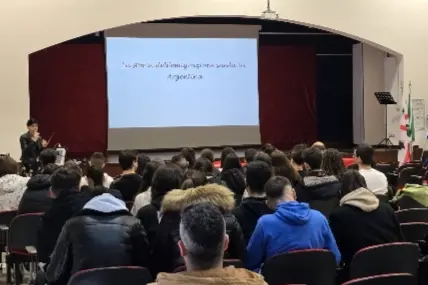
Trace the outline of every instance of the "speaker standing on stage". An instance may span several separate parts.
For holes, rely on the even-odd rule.
[[[47,142],[43,139],[42,139],[38,130],[38,123],[33,117],[27,121],[27,125],[28,131],[20,136],[21,156],[21,162],[28,172],[31,170],[36,171],[38,168],[38,158],[43,148],[47,146]]]

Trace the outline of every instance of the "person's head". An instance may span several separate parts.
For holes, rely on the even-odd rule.
[[[341,154],[337,149],[329,148],[324,152],[323,157],[322,166],[321,168],[325,171],[327,175],[333,175],[341,179],[346,168],[344,164],[342,155]]]
[[[223,214],[217,207],[209,203],[201,203],[189,206],[182,211],[179,229],[180,239],[178,245],[180,253],[184,260],[188,271],[197,271],[218,268],[222,267],[224,252],[228,248],[229,238],[226,232],[226,225]]]
[[[317,169],[321,169],[322,162],[323,158],[323,151],[320,149],[316,147],[312,147],[305,149],[303,152],[303,157],[305,164],[305,166],[313,170]]]
[[[45,148],[47,149],[43,149],[40,154],[39,159],[43,167],[44,167],[48,164],[52,164],[56,162],[57,156],[57,151],[51,148]]]
[[[204,175],[211,175],[213,172],[214,167],[212,163],[209,159],[202,157],[201,157],[197,159],[194,166],[194,170],[204,173],[206,174]]]
[[[99,167],[100,166],[91,165],[87,170],[86,176],[90,187],[93,188],[97,186],[102,186],[104,182],[104,173],[103,168]]]
[[[18,163],[8,154],[4,155],[0,155],[0,177],[2,177],[9,174],[17,174],[18,172]]]
[[[38,131],[38,121],[36,119],[32,118],[30,118],[27,122],[27,128],[30,134],[32,135],[36,132]]]
[[[141,154],[143,153],[139,154],[138,153],[137,160],[138,166],[136,172],[138,174],[142,176],[143,174],[143,172],[148,162],[149,163],[151,161],[150,157],[145,154]]]
[[[224,161],[227,155],[233,153],[235,153],[235,150],[231,147],[226,147],[222,150],[221,154],[220,163],[220,167],[223,168],[224,166]]]
[[[255,155],[254,160],[255,161],[262,161],[266,163],[271,167],[272,167],[272,159],[270,155],[264,152],[259,152]]]
[[[304,163],[303,152],[307,147],[307,145],[305,144],[299,144],[295,146],[294,146],[291,153],[292,162],[296,165],[301,166],[303,166]]]
[[[141,193],[146,191],[150,187],[155,173],[158,168],[162,165],[163,165],[163,162],[157,161],[154,160],[147,163],[142,173],[142,183],[139,192]]]
[[[74,160],[69,160],[65,162],[63,166],[74,170],[78,173],[79,173],[80,176],[82,176],[82,170],[78,163]]]
[[[222,169],[222,171],[225,171],[233,169],[242,169],[241,161],[240,160],[238,156],[234,153],[230,153],[225,157]]]
[[[315,142],[314,142],[311,147],[317,148],[322,151],[325,151],[326,149],[326,148],[323,142],[319,141]]]
[[[212,149],[206,148],[202,150],[200,156],[201,158],[205,158],[209,160],[212,164],[213,163],[215,158],[214,157],[214,151]]]
[[[274,176],[269,179],[266,183],[264,188],[267,199],[270,204],[275,207],[277,205],[283,202],[296,201],[296,194],[290,182],[287,178],[280,176]]]
[[[59,169],[59,166],[53,163],[52,163],[45,165],[42,170],[42,174],[46,174],[51,175],[58,169]]]
[[[106,159],[105,158],[104,154],[101,152],[94,152],[91,156],[89,162],[90,166],[95,166],[100,168],[104,168]]]
[[[173,156],[172,155],[171,162],[179,167],[183,172],[184,173],[188,170],[189,166],[189,163],[187,159],[180,153]]]
[[[50,178],[51,186],[51,193],[53,197],[58,197],[59,194],[64,191],[68,191],[75,190],[79,189],[80,179],[81,181],[81,175],[79,171],[74,167],[69,167],[65,165],[55,171]]]
[[[138,154],[137,151],[133,150],[124,150],[119,152],[119,164],[121,167],[123,171],[134,171],[136,170],[138,166],[137,157]]]
[[[186,190],[184,189],[194,188],[200,186],[206,185],[208,182],[206,175],[203,172],[197,171],[194,170],[189,178],[186,179],[183,183],[181,187],[181,189]]]
[[[273,169],[275,175],[278,176],[282,176],[287,178],[294,183],[295,183],[300,180],[300,176],[299,174],[294,168],[286,155],[282,151],[276,150],[271,153],[271,154]]]
[[[272,144],[268,143],[261,145],[261,151],[269,155],[271,155],[272,152],[276,150],[276,149]]]
[[[373,165],[373,159],[374,151],[372,147],[370,145],[366,144],[359,144],[357,148],[355,154],[357,160],[356,162],[360,165],[369,166]]]
[[[264,187],[266,183],[272,176],[272,168],[266,163],[262,161],[252,161],[247,166],[246,173],[246,177],[247,189],[250,195],[254,194],[257,195],[264,195]]]
[[[195,150],[193,148],[187,147],[183,147],[180,152],[183,157],[187,160],[189,169],[190,168],[193,168],[196,158]]]
[[[253,148],[248,148],[250,149],[246,149],[244,155],[246,163],[250,163],[250,162],[254,161],[254,159],[257,153],[257,150]]]
[[[159,167],[156,171],[153,178],[151,186],[152,198],[152,202],[156,207],[160,208],[161,203],[165,194],[174,189],[180,189],[182,184],[184,180],[184,176],[182,170],[177,166],[173,164],[167,164]]]
[[[360,188],[367,188],[367,185],[365,179],[360,173],[358,170],[347,170],[344,174],[342,178],[342,184],[341,197],[345,196],[351,192]]]

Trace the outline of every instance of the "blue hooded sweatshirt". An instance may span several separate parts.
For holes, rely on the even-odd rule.
[[[327,220],[324,215],[315,210],[310,210],[308,203],[301,203],[295,201],[291,202],[285,202],[278,205],[275,213],[262,216],[259,220],[247,248],[246,267],[251,270],[258,271],[266,260],[277,254],[284,253],[295,250],[312,249],[326,249],[332,251],[336,258],[337,265],[341,261],[341,256],[330,228]]]

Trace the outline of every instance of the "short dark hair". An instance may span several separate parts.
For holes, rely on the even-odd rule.
[[[146,165],[151,161],[150,157],[148,155],[141,153],[137,155],[137,159],[138,165],[136,172],[138,174],[142,176]]]
[[[186,158],[180,153],[173,155],[171,159],[171,163],[176,164],[180,162],[182,160],[186,160]]]
[[[69,160],[64,163],[63,167],[69,168],[74,170],[82,176],[82,170],[79,164],[74,160]]]
[[[90,160],[90,162],[91,166],[95,166],[102,167],[106,160],[104,154],[101,152],[95,152],[91,155]]]
[[[33,125],[34,124],[38,124],[38,121],[34,118],[30,118],[29,121],[28,119],[26,124],[28,128],[29,127]]]
[[[119,163],[123,171],[124,170],[128,170],[132,168],[133,164],[137,159],[137,155],[138,155],[137,151],[133,150],[123,150],[119,152]]]
[[[261,146],[261,151],[268,154],[269,155],[274,151],[277,149],[270,143],[266,143]]]
[[[259,152],[255,155],[254,160],[255,161],[262,161],[266,163],[271,167],[272,167],[272,159],[270,155],[264,152]]]
[[[8,174],[17,174],[18,172],[18,163],[8,154],[6,155],[0,155],[0,177],[2,177]]]
[[[214,167],[212,163],[209,159],[202,157],[201,157],[196,160],[194,167],[195,170],[202,172],[206,174],[212,174],[214,169]]]
[[[246,162],[249,163],[253,161],[254,161],[254,159],[258,151],[257,150],[253,148],[248,148],[250,149],[246,149],[244,154]]]
[[[224,166],[224,161],[227,155],[233,153],[235,153],[235,150],[231,147],[227,147],[223,148],[223,149],[221,153],[220,163],[220,167],[223,168]]]
[[[356,155],[359,159],[360,158],[362,164],[367,165],[371,165],[373,164],[373,160],[374,150],[370,145],[366,144],[359,144],[356,150]]]
[[[153,160],[155,161],[151,161],[146,164],[141,176],[142,176],[142,182],[139,191],[139,193],[145,192],[151,185],[154,175],[156,171],[163,163],[159,161]]]
[[[153,177],[151,188],[152,194],[152,202],[155,206],[160,208],[161,203],[165,194],[172,190],[176,189],[180,189],[184,179],[183,173],[179,167],[170,163],[159,167],[156,171]]]
[[[234,153],[230,153],[225,157],[222,171],[226,171],[232,169],[242,169],[242,165],[240,160],[238,156]]]
[[[53,163],[51,163],[46,165],[45,165],[42,170],[42,174],[46,174],[51,175],[59,168],[59,166]]]
[[[226,227],[224,217],[220,210],[217,207],[210,203],[200,203],[189,206],[182,211],[180,223],[180,238],[187,251],[187,256],[189,261],[196,270],[205,270],[213,268],[216,265],[221,262],[224,254],[224,240],[226,231]]]
[[[307,163],[311,169],[320,169],[322,164],[323,156],[323,151],[320,149],[316,147],[309,147],[303,151],[303,156],[305,163]]]
[[[43,149],[40,154],[39,159],[42,165],[42,166],[46,166],[47,164],[51,164],[56,162],[57,156],[57,151],[51,148],[45,148],[47,149]]]
[[[351,192],[360,188],[367,188],[367,185],[365,179],[360,173],[358,170],[347,170],[344,174],[341,181],[342,183],[341,197],[345,196],[346,195]]]
[[[71,167],[63,166],[56,170],[52,175],[50,179],[51,184],[51,188],[54,193],[57,194],[62,191],[64,191],[75,190],[79,188],[81,178],[81,174],[73,167]]]
[[[307,147],[307,145],[305,144],[299,144],[294,146],[291,153],[291,157],[294,163],[298,165],[303,165],[304,163],[303,152]]]
[[[264,187],[266,183],[272,176],[272,168],[266,163],[262,161],[253,161],[248,164],[246,168],[246,182],[249,188],[250,192],[252,192],[260,194],[264,193]]]
[[[98,186],[102,186],[104,181],[104,172],[102,168],[98,166],[93,166],[91,165],[87,170],[86,177],[87,175],[87,178],[92,180],[93,182],[93,187]]]
[[[191,176],[184,181],[182,185],[181,189],[187,189],[205,185],[209,182],[208,181],[206,176],[203,172],[197,171],[192,171]]]
[[[264,189],[267,197],[271,199],[276,199],[281,198],[284,194],[285,189],[288,187],[292,187],[292,186],[290,182],[286,177],[280,176],[274,176],[268,180],[265,185]]]
[[[180,152],[183,157],[187,160],[189,164],[189,168],[193,168],[196,158],[196,154],[194,149],[190,147],[183,147]]]
[[[209,160],[212,164],[214,161],[214,151],[212,149],[206,148],[202,150],[200,156],[201,158],[205,158]]]

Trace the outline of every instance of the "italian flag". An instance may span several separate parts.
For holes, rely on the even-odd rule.
[[[399,146],[400,148],[398,154],[398,160],[401,164],[406,163],[411,161],[411,157],[412,143],[415,139],[415,132],[414,123],[413,110],[411,100],[411,94],[409,91],[409,95],[407,100],[403,99],[402,109],[402,113],[400,121],[400,127]]]

